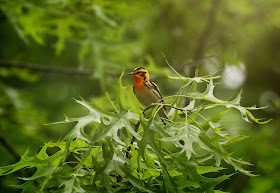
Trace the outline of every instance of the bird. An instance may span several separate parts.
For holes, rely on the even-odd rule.
[[[164,103],[162,96],[158,87],[154,82],[150,80],[150,76],[148,71],[144,68],[142,67],[138,67],[134,69],[134,71],[129,73],[129,75],[133,75],[134,79],[133,91],[135,95],[138,100],[143,106],[147,107],[153,104],[154,103]],[[165,106],[162,106],[159,110],[158,112],[159,116],[163,118],[168,119],[168,117],[166,114],[166,110]],[[162,122],[166,125],[163,120],[162,118]]]

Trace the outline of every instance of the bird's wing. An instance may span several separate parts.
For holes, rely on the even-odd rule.
[[[150,84],[152,87],[155,94],[158,95],[159,98],[161,99],[160,102],[164,103],[164,101],[161,94],[159,89],[157,85],[152,81],[148,81],[152,84]],[[166,111],[166,107],[164,106],[163,107]]]

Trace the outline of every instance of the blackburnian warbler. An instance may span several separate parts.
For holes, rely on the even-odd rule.
[[[139,102],[146,107],[150,106],[154,103],[164,103],[164,101],[162,97],[159,89],[156,84],[152,81],[150,79],[149,73],[145,68],[141,67],[136,67],[133,72],[129,73],[129,74],[134,76],[134,83],[133,90]],[[166,110],[165,106],[164,106],[160,108],[158,112],[159,116],[168,119],[168,118],[165,112]]]

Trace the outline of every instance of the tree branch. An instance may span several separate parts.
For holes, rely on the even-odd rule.
[[[93,74],[93,70],[84,69],[72,68],[68,68],[56,67],[41,65],[37,65],[24,62],[17,62],[2,60],[0,58],[0,67],[9,68],[16,68],[27,69],[33,71],[45,72],[50,73],[71,74],[69,75],[91,75]]]
[[[193,77],[195,76],[195,71],[198,66],[200,63],[204,53],[204,49],[205,50],[208,38],[210,37],[216,23],[216,17],[218,9],[219,3],[220,5],[220,0],[212,0],[211,8],[210,9],[208,15],[208,19],[202,32],[198,40],[198,43],[196,49],[194,50],[193,61],[194,61],[191,66],[191,69],[190,76]]]
[[[21,157],[16,151],[7,141],[4,137],[5,136],[0,135],[0,142],[3,146],[12,156],[15,160],[19,161],[21,158]]]

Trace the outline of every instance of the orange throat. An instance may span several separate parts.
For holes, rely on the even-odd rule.
[[[143,77],[136,75],[134,75],[134,79],[135,79],[134,83],[134,87],[137,89],[141,89],[145,88],[145,86],[143,82],[144,82],[144,81]]]

